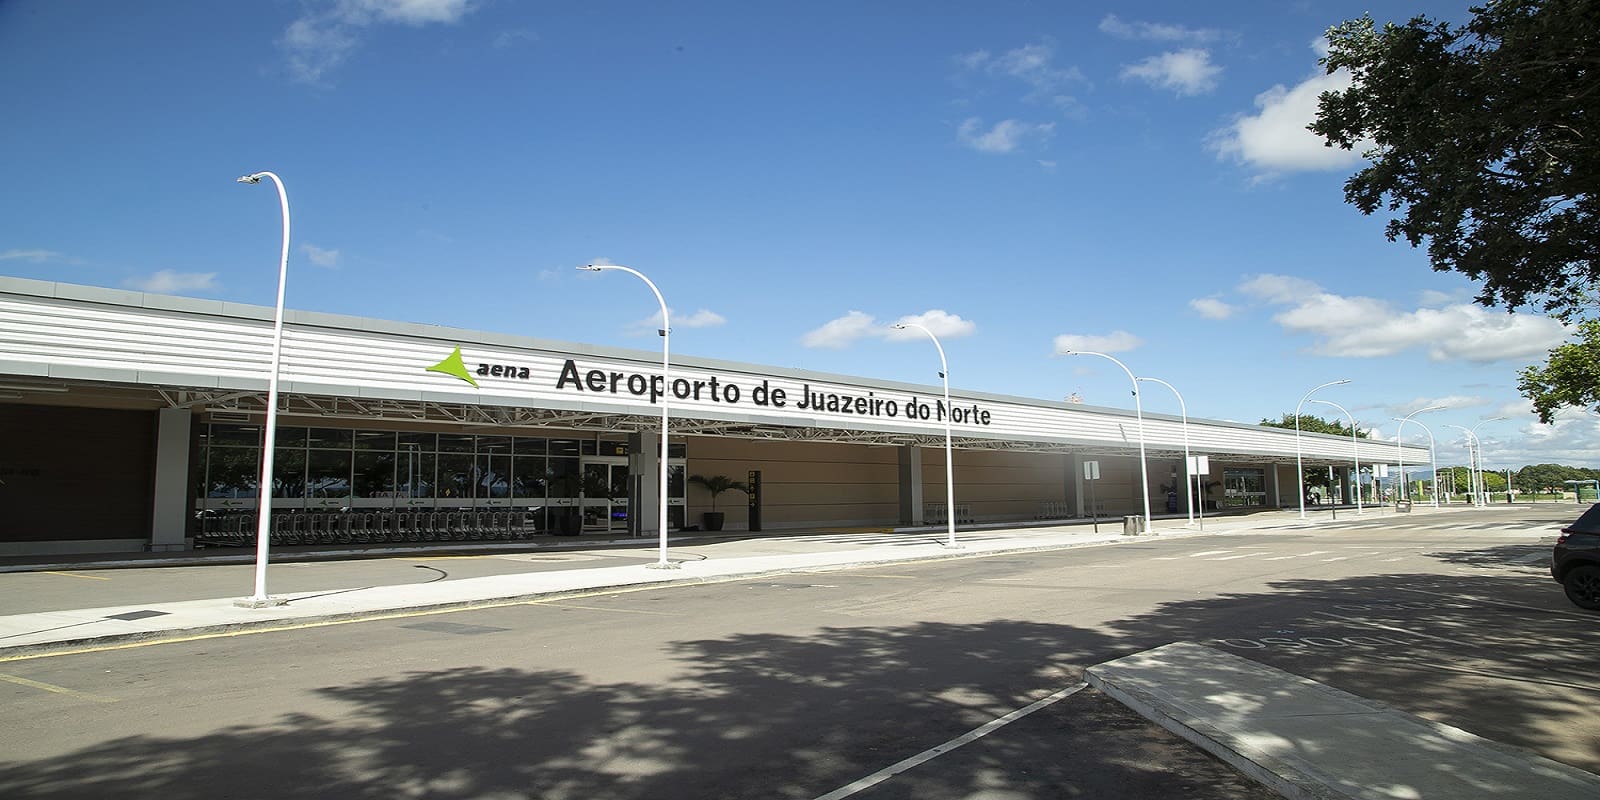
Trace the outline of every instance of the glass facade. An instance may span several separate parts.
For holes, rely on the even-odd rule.
[[[394,515],[426,517],[437,512],[492,513],[508,527],[540,532],[578,532],[582,505],[598,491],[624,506],[627,495],[626,467],[608,475],[604,486],[586,486],[585,462],[598,457],[614,460],[627,454],[626,441],[533,437],[498,434],[428,433],[279,426],[271,489],[275,515],[325,512],[382,517],[371,524],[400,526]],[[260,425],[215,422],[198,426],[199,453],[196,463],[196,509],[204,520],[255,512],[262,432]],[[682,463],[672,466],[672,503],[682,506]],[[680,444],[672,448],[672,457],[682,459],[683,451]],[[233,520],[221,527],[244,528],[240,520]]]

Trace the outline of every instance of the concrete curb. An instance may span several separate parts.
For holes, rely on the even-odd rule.
[[[788,574],[829,572],[891,564],[922,563],[1099,546],[1110,546],[1152,537],[1102,538],[1040,545],[976,547],[940,552],[863,556],[846,554],[847,560],[728,571],[702,575],[662,572],[659,578],[643,572],[645,567],[624,567],[611,569],[640,570],[641,579],[628,581],[603,580],[583,585],[523,592],[497,593],[455,600],[388,604],[381,607],[336,612],[297,614],[294,603],[349,592],[318,592],[287,597],[285,604],[252,610],[247,613],[272,614],[259,619],[100,634],[53,641],[0,646],[0,662],[23,660],[120,645],[136,646],[252,631],[287,630],[315,625],[336,624],[513,605],[600,593],[711,584]],[[187,602],[229,604],[227,599]],[[600,575],[599,569],[574,573]],[[83,611],[117,611],[121,607]]]

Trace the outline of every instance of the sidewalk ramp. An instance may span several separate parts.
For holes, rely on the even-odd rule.
[[[1474,798],[1536,798],[1540,800],[1600,800],[1600,776],[1445,725],[1240,657],[1192,643],[1174,643],[1095,666],[1086,671],[1089,683],[1162,726],[1187,739],[1291,800],[1342,798],[1382,800],[1470,800]]]

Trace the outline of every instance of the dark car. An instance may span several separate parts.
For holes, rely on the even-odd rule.
[[[1570,526],[1563,529],[1554,548],[1551,569],[1552,576],[1563,585],[1567,596],[1576,605],[1587,610],[1600,610],[1600,502],[1593,505]]]

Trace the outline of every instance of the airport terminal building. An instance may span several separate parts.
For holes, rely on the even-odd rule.
[[[1143,513],[1135,411],[955,390],[946,409],[941,388],[674,355],[668,385],[661,382],[660,354],[423,325],[290,310],[284,317],[272,508],[274,537],[280,544],[521,538],[537,534],[656,534],[661,396],[669,391],[669,528],[697,526],[714,501],[730,531],[941,524],[948,513],[964,523],[1119,516]],[[272,308],[0,276],[0,555],[182,549],[253,542],[273,325]],[[1184,508],[1184,445],[1210,462],[1195,494],[1207,509],[1298,504],[1293,430],[1145,413],[1144,428],[1152,511]],[[1348,470],[1356,454],[1364,465],[1394,461],[1395,444],[1303,433],[1297,443],[1306,465]],[[712,496],[684,476],[699,474],[750,482],[753,491]],[[953,432],[956,508],[945,508],[944,434],[947,416]],[[1428,462],[1427,450],[1405,445],[1398,454],[1408,465]]]

